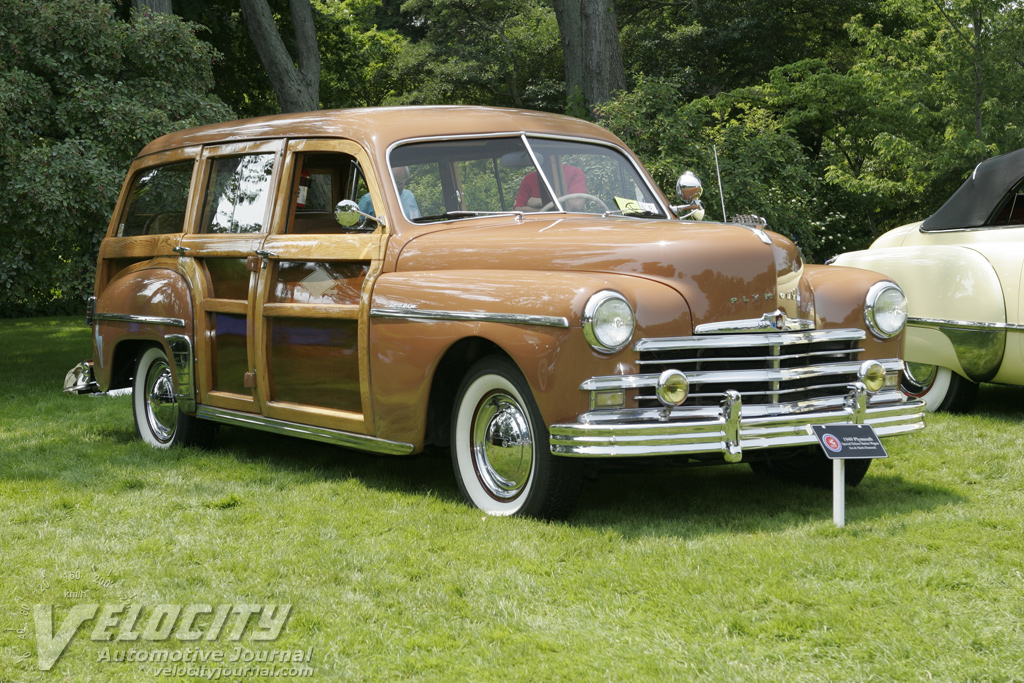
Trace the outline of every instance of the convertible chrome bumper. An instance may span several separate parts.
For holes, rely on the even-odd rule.
[[[878,436],[890,436],[912,432],[924,428],[925,407],[922,401],[905,399],[899,392],[889,391],[870,396],[861,381],[849,385],[846,395],[794,403],[744,406],[738,392],[728,390],[719,406],[673,408],[670,412],[654,409],[639,410],[593,411],[580,416],[576,423],[550,425],[550,452],[561,456],[596,458],[688,455],[721,453],[727,462],[741,462],[744,450],[776,448],[814,444],[817,440],[810,426],[834,424],[867,424],[873,426]]]

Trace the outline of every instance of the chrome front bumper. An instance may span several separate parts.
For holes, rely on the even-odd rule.
[[[921,400],[904,400],[902,394],[892,391],[870,396],[862,382],[853,382],[845,396],[796,403],[743,406],[738,392],[728,391],[719,407],[675,408],[670,411],[648,410],[595,411],[582,415],[576,423],[550,425],[550,452],[561,456],[596,458],[688,455],[721,453],[727,462],[741,462],[744,450],[779,448],[814,444],[817,440],[810,426],[836,424],[870,424],[879,436],[891,436],[913,432],[924,427],[925,406]]]

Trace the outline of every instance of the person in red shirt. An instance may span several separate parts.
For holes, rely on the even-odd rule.
[[[523,179],[514,206],[515,211],[533,212],[537,211],[552,200],[544,201],[543,197],[547,195],[546,188],[541,187],[540,179],[537,170],[527,174]],[[587,190],[585,175],[581,169],[575,166],[561,165],[567,190],[565,195],[586,194]],[[582,211],[585,201],[581,198],[571,198],[562,203],[567,211]]]

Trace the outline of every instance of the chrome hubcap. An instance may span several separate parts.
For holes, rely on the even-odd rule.
[[[472,450],[475,470],[486,491],[493,497],[503,500],[511,499],[520,494],[528,481],[532,467],[533,443],[529,422],[524,411],[513,397],[503,392],[494,392],[482,400],[474,416],[472,432]]]
[[[937,367],[933,365],[907,362],[905,366],[905,376],[916,390],[922,391],[926,389],[934,382],[937,372]]]
[[[145,388],[146,414],[149,426],[154,436],[161,442],[168,442],[175,432],[178,416],[178,409],[174,391],[173,379],[169,365],[165,361],[159,360],[151,365],[147,374]]]

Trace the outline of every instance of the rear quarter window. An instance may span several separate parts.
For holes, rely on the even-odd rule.
[[[128,202],[116,234],[120,237],[182,233],[194,163],[188,160],[149,168],[139,171],[132,180]]]

